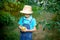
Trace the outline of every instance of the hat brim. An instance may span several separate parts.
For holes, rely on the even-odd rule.
[[[20,11],[20,13],[27,14],[32,14],[33,12],[34,11],[29,12],[31,11]]]

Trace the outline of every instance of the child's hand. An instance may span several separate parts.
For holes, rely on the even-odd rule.
[[[25,30],[27,28],[23,26],[19,26],[19,27],[21,30]]]
[[[20,27],[19,25],[19,29],[22,29],[21,25]]]
[[[21,27],[21,30],[26,30],[26,27]]]
[[[20,31],[24,32],[27,32],[29,30],[27,29],[23,30]]]

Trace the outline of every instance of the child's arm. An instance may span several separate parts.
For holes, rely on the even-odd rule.
[[[29,29],[23,30],[23,32],[32,32],[36,31],[36,27],[35,27],[31,30],[27,30]]]
[[[35,27],[31,30],[27,30],[27,32],[32,32],[36,31],[36,27]]]

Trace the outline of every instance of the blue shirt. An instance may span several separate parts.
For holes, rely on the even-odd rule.
[[[26,17],[21,17],[19,20],[18,24],[22,26],[23,24],[22,20],[24,19],[24,23],[29,24],[30,24],[30,30],[31,30],[36,26],[36,22],[35,17],[34,19],[31,15],[27,20]],[[31,20],[31,24],[30,22]]]

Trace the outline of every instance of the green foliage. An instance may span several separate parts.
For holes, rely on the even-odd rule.
[[[19,33],[17,28],[18,26],[17,21],[14,16],[12,16],[9,12],[1,11],[0,12],[0,40],[13,40],[11,39],[15,40],[19,40]]]
[[[34,2],[38,0],[20,0],[20,2],[25,4],[28,5],[36,5],[36,2]]]
[[[0,8],[3,7],[1,10],[3,10],[11,12],[14,11],[12,12],[16,12],[20,11],[23,5],[23,3],[18,2],[20,1],[14,0],[1,0],[0,3],[0,5],[1,3]],[[2,6],[2,4],[3,4],[3,5]]]
[[[17,29],[16,31],[17,27],[13,28],[12,29],[13,25],[12,27],[10,26],[8,27],[7,25],[2,32],[4,33],[0,33],[1,35],[0,34],[0,39],[7,40],[13,40],[11,39],[15,40],[19,40],[19,35],[20,35],[18,31]],[[1,32],[1,31],[0,30],[0,32]]]
[[[0,12],[0,25],[2,26],[13,25],[15,21],[15,17],[11,16],[11,14],[7,12],[1,11]]]
[[[20,16],[20,11],[23,7],[24,4],[19,2],[20,1],[12,0],[0,0],[3,2],[0,2],[1,5],[0,6],[1,9],[0,10],[3,10],[7,12],[11,12],[9,13],[16,17],[20,17],[21,15]],[[11,1],[12,1],[12,2],[11,3]],[[14,2],[13,3],[13,1],[14,1]],[[3,4],[3,5],[2,6],[2,4]]]
[[[22,16],[22,15],[21,16],[19,12],[23,8],[23,5],[28,4],[28,5],[31,5],[33,7],[34,14],[32,15],[37,18],[36,18],[38,22],[37,22],[38,23],[36,27],[37,27],[38,30],[38,26],[39,24],[42,24],[44,32],[46,28],[54,35],[48,36],[48,34],[46,34],[46,37],[45,40],[54,40],[55,39],[55,40],[60,40],[59,38],[60,38],[59,34],[60,35],[60,1],[59,0],[20,0],[18,1],[18,0],[0,0],[0,10],[4,10],[4,11],[0,11],[0,25],[1,25],[0,30],[2,30],[0,36],[1,36],[0,39],[2,37],[3,38],[4,37],[4,40],[19,40],[19,35],[18,35],[19,33],[16,30],[14,30],[19,25],[15,24],[16,20],[15,20],[15,17],[13,17],[13,16],[16,16],[17,21],[19,17]],[[45,15],[50,14],[48,12],[50,12],[51,14],[57,15],[55,17],[51,17],[51,19],[49,20],[46,19],[47,17],[45,17]],[[43,12],[43,11],[47,11],[47,13]],[[45,14],[42,14],[42,12]],[[41,17],[44,17],[41,19]],[[14,27],[13,24],[15,24]],[[6,11],[5,13],[4,11]],[[49,33],[48,31],[47,32]],[[13,14],[11,15],[11,14]],[[12,15],[14,15],[12,16]],[[39,15],[37,16],[37,15]],[[42,20],[44,20],[42,21]],[[1,28],[2,27],[2,29]],[[1,34],[3,34],[1,35]],[[2,35],[4,35],[2,36]],[[53,13],[52,13],[53,12]],[[40,18],[39,18],[40,17]],[[49,18],[49,17],[48,17]],[[3,26],[3,27],[2,26]],[[18,35],[18,36],[17,35]]]
[[[4,8],[3,7],[3,4],[2,6],[3,2],[4,1],[0,0],[0,9]]]
[[[53,39],[58,40],[60,40],[59,38],[60,38],[59,34],[60,36],[60,16],[59,18],[60,14],[60,13],[55,13],[56,16],[52,17],[52,19],[50,20],[45,19],[45,20],[39,22],[41,25],[42,23],[43,30],[45,31],[46,30],[48,34],[46,34],[45,38],[46,36],[46,39],[44,40],[55,40]],[[52,35],[49,35],[50,32]]]
[[[19,35],[20,35],[17,28],[18,27],[16,23],[15,26],[4,26],[3,29],[0,29],[0,40],[13,40],[11,39],[15,40],[19,40]]]
[[[20,4],[16,2],[17,3],[11,3],[5,2],[4,5],[4,10],[9,11],[16,11],[20,10]]]
[[[54,0],[56,1],[52,2],[50,2],[48,6],[48,7],[47,11],[49,9],[51,11],[55,12],[60,10],[60,8],[59,1]]]

